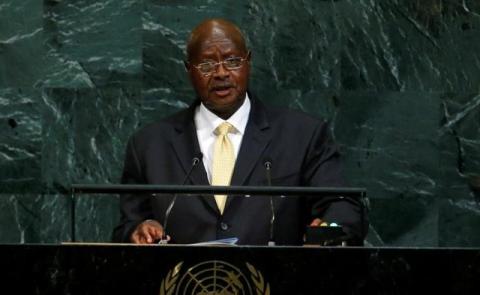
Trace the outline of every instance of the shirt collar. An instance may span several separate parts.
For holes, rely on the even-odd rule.
[[[224,122],[227,122],[234,126],[236,133],[243,135],[247,124],[250,111],[251,107],[251,103],[247,93],[245,99],[242,105],[231,117],[226,120],[224,120],[206,108],[202,102],[197,110],[197,129],[208,129],[209,133],[213,133],[218,126]]]

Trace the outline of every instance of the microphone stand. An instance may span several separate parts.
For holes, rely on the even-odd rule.
[[[274,231],[275,211],[273,199],[273,196],[270,196],[270,207],[271,211],[270,230],[270,238],[268,244],[268,246],[275,246],[274,235]],[[265,165],[267,182],[268,186],[272,186],[271,179],[271,168],[272,164],[271,162],[267,160],[264,164]]]
[[[167,244],[168,240],[166,232],[167,231],[168,219],[175,202],[178,195],[175,193],[172,200],[166,210],[165,215],[163,226],[163,233],[162,237],[158,243],[159,244]],[[200,155],[193,158],[191,166],[184,179],[181,185],[185,185],[191,174],[200,161],[201,155]]]

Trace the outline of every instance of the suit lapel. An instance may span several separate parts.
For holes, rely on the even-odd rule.
[[[172,145],[178,160],[180,163],[186,175],[192,167],[193,158],[197,157],[201,154],[194,123],[193,116],[196,104],[194,104],[185,111],[184,115],[177,119],[174,126],[176,134],[172,140]],[[203,185],[208,185],[207,173],[205,171],[205,167],[202,161],[192,170],[189,181],[187,178],[186,184]]]
[[[231,185],[241,186],[245,184],[248,177],[253,170],[258,161],[262,161],[261,156],[271,140],[271,131],[269,127],[269,123],[265,111],[264,107],[257,99],[252,99],[252,106],[248,121],[242,141],[240,150],[236,162],[231,181]],[[226,210],[233,198],[229,197],[227,200],[225,211]]]
[[[197,104],[193,104],[186,111],[185,115],[177,120],[175,124],[176,135],[172,141],[172,146],[179,161],[186,175],[192,166],[193,157],[201,157],[201,153],[196,132],[194,121],[194,112]],[[190,179],[186,181],[186,184],[199,185],[209,185],[207,174],[202,160],[191,172]],[[219,214],[219,211],[213,196],[202,196],[201,199],[214,211]]]

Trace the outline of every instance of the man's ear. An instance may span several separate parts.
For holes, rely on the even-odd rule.
[[[251,60],[251,55],[252,55],[251,51],[248,51],[246,58],[246,59],[249,63]]]
[[[183,61],[185,68],[186,71],[188,72],[190,69],[190,63],[187,61]]]

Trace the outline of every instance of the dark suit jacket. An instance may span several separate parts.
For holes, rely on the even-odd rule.
[[[267,185],[264,162],[269,159],[272,163],[271,173],[272,185],[291,186],[346,186],[341,174],[341,165],[338,151],[330,136],[327,124],[323,121],[299,112],[286,109],[265,107],[259,100],[251,98],[252,106],[231,181],[231,185]],[[199,197],[183,197],[179,196],[176,200],[168,220],[167,232],[176,243],[190,243],[206,241],[229,237],[239,237],[239,244],[259,245],[266,244],[269,239],[271,211],[270,199],[263,197],[228,197],[224,213],[220,215],[213,196]],[[150,125],[137,132],[130,140],[127,147],[122,182],[132,184],[181,184],[192,165],[192,159],[200,154],[200,150],[193,118],[198,101],[189,108],[159,122]],[[307,198],[290,196],[292,197],[275,197],[274,204],[276,215],[274,236],[276,244],[296,245],[301,244],[306,225],[315,217],[343,225],[359,239],[363,239],[361,218],[358,203],[336,197],[315,203]],[[156,197],[137,195],[121,196],[121,223],[114,231],[114,240],[126,242],[137,225],[147,219],[155,219],[163,223],[166,209],[171,201],[173,196]],[[199,185],[208,185],[207,175],[202,162],[193,170],[186,184]]]

